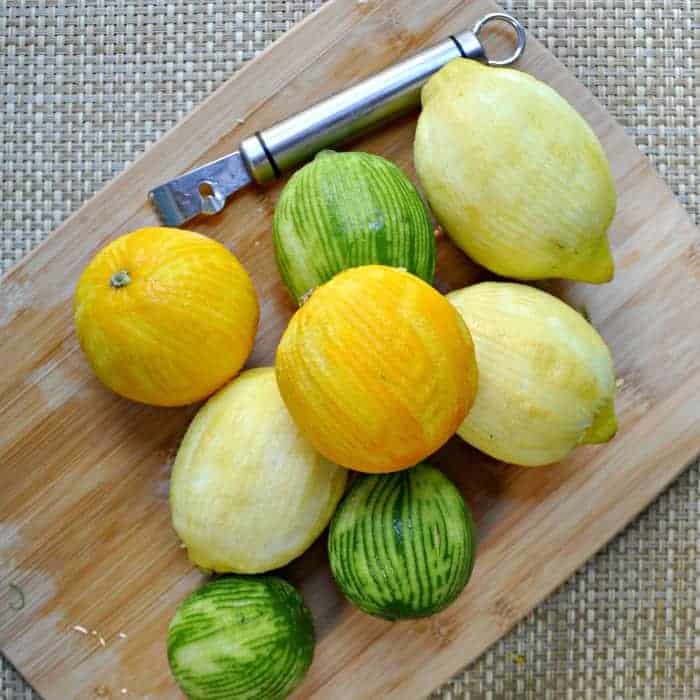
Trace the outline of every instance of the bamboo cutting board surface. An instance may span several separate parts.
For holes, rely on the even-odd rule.
[[[163,410],[130,404],[99,387],[77,349],[70,322],[70,299],[79,271],[101,246],[122,232],[157,221],[143,194],[154,184],[232,149],[241,137],[466,25],[493,7],[488,2],[422,2],[419,13],[407,2],[332,2],[241,72],[131,168],[96,197],[0,283],[0,552],[0,645],[46,699],[118,697],[177,698],[164,655],[165,628],[176,603],[202,579],[189,565],[170,528],[166,501],[169,466],[193,409]],[[302,590],[315,615],[319,640],[315,664],[298,697],[419,697],[486,648],[623,526],[700,450],[700,422],[694,400],[700,389],[700,360],[695,353],[700,335],[695,307],[700,285],[700,243],[682,210],[633,145],[590,96],[545,50],[532,41],[520,66],[550,83],[582,111],[600,136],[613,163],[621,201],[612,233],[618,270],[616,281],[604,287],[552,285],[577,307],[583,306],[612,347],[620,380],[620,435],[608,446],[582,449],[564,464],[539,470],[525,470],[494,464],[454,440],[436,460],[462,488],[477,518],[482,542],[473,579],[457,604],[431,620],[390,625],[351,610],[332,587],[321,542],[285,572]],[[280,186],[241,194],[221,215],[194,227],[229,244],[252,274],[262,302],[261,330],[251,364],[268,364],[292,308],[279,282],[270,245],[270,218]],[[386,155],[411,173],[412,117],[361,142],[358,147]],[[440,242],[438,286],[444,290],[478,279],[481,273],[445,241]],[[25,607],[16,612],[17,592],[10,584],[23,588]],[[75,624],[97,632],[86,637],[72,629]]]

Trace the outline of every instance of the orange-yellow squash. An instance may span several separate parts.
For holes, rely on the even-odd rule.
[[[478,375],[470,332],[448,301],[429,285],[404,270],[375,265],[348,269],[317,289],[293,317],[279,345],[276,358],[276,371],[280,392],[292,417],[317,451],[335,463],[364,472],[391,472],[412,466],[440,447],[457,429],[474,400]]]
[[[196,233],[172,228],[155,227],[140,229],[116,239],[99,252],[84,270],[77,285],[74,302],[75,323],[81,346],[98,378],[115,392],[130,399],[157,406],[180,406],[205,398],[238,373],[251,352],[258,324],[259,310],[256,294],[248,274],[233,254],[218,242]]]

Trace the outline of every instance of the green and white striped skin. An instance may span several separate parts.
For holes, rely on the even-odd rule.
[[[295,301],[300,304],[308,293],[344,269],[370,264],[379,264],[403,268],[432,284],[435,266],[435,239],[427,209],[414,185],[398,167],[382,157],[360,152],[337,152],[326,150],[292,176],[282,192],[276,207],[273,222],[273,237],[278,265],[282,278]]]
[[[312,618],[300,595],[291,585],[279,578],[258,576],[228,576],[213,580],[186,598],[180,605],[171,621],[168,633],[167,651],[171,670],[180,687],[190,700],[278,700],[287,697],[303,678],[312,662],[315,641]]]
[[[391,474],[362,476],[357,479],[339,507],[331,523],[328,546],[331,570],[338,586],[351,602],[366,613],[391,620],[421,617],[436,613],[451,604],[463,590],[471,574],[476,550],[475,528],[468,508],[458,489],[439,471],[425,463],[410,469]]]

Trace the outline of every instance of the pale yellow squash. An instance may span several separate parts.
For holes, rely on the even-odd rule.
[[[470,444],[499,460],[525,466],[538,466],[562,460],[579,444],[605,442],[615,434],[617,425],[614,407],[615,377],[611,353],[598,332],[574,309],[550,294],[526,285],[502,282],[485,282],[450,293],[448,298],[469,326],[474,341],[479,369],[479,388],[471,411],[457,433]]]
[[[196,415],[179,449],[172,473],[170,496],[173,527],[187,548],[190,559],[202,568],[219,572],[261,573],[284,565],[305,551],[327,525],[344,490],[348,471],[331,463],[317,453],[294,424],[279,394],[272,367],[246,371],[212,397]]]
[[[423,110],[418,120],[414,149],[416,169],[430,205],[448,235],[477,262],[499,275],[520,279],[563,278],[598,283],[610,281],[615,271],[606,234],[616,209],[616,195],[610,167],[600,142],[582,117],[555,90],[530,75],[510,69],[489,67],[472,60],[457,59],[440,70],[425,86],[422,93]]]
[[[291,414],[315,448],[333,462],[364,472],[389,472],[412,466],[439,448],[455,431],[471,406],[477,385],[477,372],[470,332],[447,300],[428,284],[404,270],[375,265],[346,270],[318,289],[293,317],[279,345],[276,358],[277,376],[281,394]]]

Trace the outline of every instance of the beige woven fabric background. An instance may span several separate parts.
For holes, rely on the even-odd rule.
[[[321,0],[294,1],[192,0],[1,0],[0,5],[0,136],[2,143],[2,190],[0,234],[0,272],[25,255],[55,226],[251,56],[321,4]],[[696,463],[620,536],[478,661],[434,694],[433,699],[577,699],[700,698],[700,464]],[[697,122],[698,79],[694,76],[700,53],[700,0],[512,0],[504,2],[604,103],[653,161],[697,221],[699,152]],[[0,699],[27,700],[36,697],[0,655]]]

